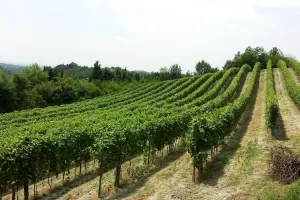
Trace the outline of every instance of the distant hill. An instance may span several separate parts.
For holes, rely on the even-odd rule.
[[[135,70],[134,72],[142,74],[152,74],[150,72],[143,70]]]
[[[10,74],[14,73],[18,73],[22,71],[22,70],[25,66],[16,65],[12,64],[0,63],[0,69],[4,70],[5,71]]]

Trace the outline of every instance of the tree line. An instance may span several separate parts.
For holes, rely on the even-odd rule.
[[[38,107],[44,107],[48,105],[57,105],[95,97],[101,94],[101,90],[92,83],[82,80],[76,80],[69,77],[50,77],[48,72],[42,70],[36,63],[32,65],[24,68],[21,73],[15,73],[11,76],[0,69],[0,112],[8,112],[16,110],[28,109]]]
[[[249,45],[242,54],[239,50],[236,54],[235,54],[233,59],[229,60],[227,60],[223,67],[223,69],[228,69],[232,67],[240,67],[244,64],[247,64],[251,66],[254,66],[256,62],[260,62],[261,63],[263,68],[266,68],[268,60],[271,60],[272,64],[272,67],[276,67],[276,63],[280,60],[288,61],[288,60],[292,59],[292,57],[284,54],[279,48],[275,47],[273,47],[270,51],[266,51],[263,47],[257,47],[253,48]]]

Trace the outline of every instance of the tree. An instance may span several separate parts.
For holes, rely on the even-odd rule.
[[[125,67],[124,71],[123,69],[121,80],[123,81],[127,80],[128,76],[128,73],[126,67]]]
[[[188,77],[192,76],[192,72],[191,74],[190,70],[188,70],[185,75],[187,77]]]
[[[160,78],[160,80],[166,80],[170,79],[170,72],[168,68],[167,67],[163,67],[161,68],[160,69],[160,74],[159,72]]]
[[[29,87],[32,88],[36,85],[41,83],[47,81],[48,77],[48,75],[47,73],[42,71],[38,64],[35,63],[30,66],[23,68],[22,73],[25,77],[27,80],[29,84]]]
[[[13,84],[10,81],[7,74],[4,71],[0,70],[0,112],[8,112],[13,110],[16,102],[17,96],[16,98],[15,88]]]
[[[223,67],[223,69],[228,69],[232,67],[236,67],[240,68],[243,64],[247,64],[251,66],[253,68],[256,62],[259,62],[263,65],[261,66],[266,66],[266,64],[268,60],[268,54],[263,47],[259,47],[253,48],[250,46],[248,46],[242,54],[239,50],[232,60],[227,60]]]
[[[55,74],[51,66],[44,66],[44,67],[43,71],[48,73],[48,77],[49,75],[48,80],[54,80],[55,76]]]
[[[210,64],[204,60],[201,60],[203,61],[197,63],[195,68],[198,74],[204,74],[208,73],[212,71],[212,68]]]
[[[27,82],[26,77],[21,74],[19,74],[15,73],[14,75],[13,73],[12,81],[16,90],[15,89],[16,94],[17,100],[16,99],[18,109],[22,109],[26,107],[25,103],[26,95],[25,91],[27,87],[28,83],[28,80]]]
[[[140,81],[141,77],[140,79],[140,74],[137,72],[135,72],[135,79],[136,81]]]
[[[120,67],[116,67],[115,70],[115,72],[116,80],[119,81],[122,79],[122,69]]]
[[[274,47],[269,51],[269,55],[268,55],[270,60],[272,61],[272,67],[276,67],[277,63],[280,59],[285,60],[286,60],[286,59],[283,53],[279,48],[275,47]]]
[[[109,69],[111,68],[105,67],[103,71],[103,73],[102,80],[111,81],[114,79],[115,75],[116,74],[112,73],[114,72]]]
[[[181,66],[177,65],[179,64],[176,64],[172,65],[169,69],[169,70],[171,78],[172,79],[180,78],[181,76]]]
[[[94,63],[94,67],[92,72],[91,79],[95,79],[102,80],[103,76],[102,78],[103,73],[102,75],[101,63],[100,65],[98,60]]]

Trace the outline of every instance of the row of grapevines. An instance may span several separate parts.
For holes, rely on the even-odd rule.
[[[95,108],[95,105],[93,109],[85,110],[86,107],[79,109],[73,109],[68,111],[58,112],[53,114],[49,114],[46,112],[35,117],[31,117],[23,118],[24,117],[18,118],[18,116],[15,120],[11,121],[3,121],[3,122],[0,126],[1,128],[5,128],[8,126],[16,126],[21,125],[19,126],[29,125],[35,122],[47,121],[56,120],[61,120],[65,118],[69,118],[73,116],[77,116],[79,111],[81,115],[86,114],[91,114],[95,112],[96,106]],[[156,90],[155,89],[156,93],[151,92],[147,93],[150,98],[150,100],[153,95],[165,95],[164,93],[168,94],[168,92],[177,87],[183,85],[187,85],[182,83],[187,83],[192,84],[197,78],[198,80],[198,76],[195,76],[195,77],[180,79],[172,83],[166,88],[161,90],[162,91]],[[136,104],[149,101],[145,98],[138,101],[135,101],[135,105]],[[120,108],[116,105],[114,109],[110,109],[110,111],[106,111],[111,113],[114,110],[118,110],[116,111],[120,112]],[[101,108],[100,112],[104,113],[104,112]],[[133,101],[137,99],[132,97]],[[167,82],[165,83],[169,83],[171,82]],[[125,102],[122,103],[125,104]],[[140,95],[143,96],[145,95]]]
[[[202,90],[203,85],[207,85],[207,83],[211,83],[210,84],[214,82],[224,74],[224,71],[218,71],[212,76],[211,77],[206,83],[200,86],[200,84],[196,85],[191,85],[185,89],[173,96],[173,97],[166,100],[167,103],[171,103],[177,101],[175,100],[181,99],[183,98],[191,95],[191,93],[195,92],[197,88],[201,88]],[[199,96],[202,95],[201,93]]]
[[[59,113],[65,114],[65,113],[70,111],[71,110],[79,110],[79,112],[81,112],[87,109],[90,110],[96,109],[100,106],[98,104],[104,103],[107,102],[115,103],[115,101],[123,101],[125,97],[126,98],[130,97],[132,98],[151,91],[155,89],[165,83],[166,82],[157,82],[159,83],[151,84],[146,84],[140,87],[133,91],[129,92],[125,95],[121,91],[119,95],[110,95],[102,97],[95,98],[90,100],[88,100],[81,102],[75,102],[75,103],[58,106],[51,106],[46,108],[40,109],[42,108],[37,108],[29,110],[16,111],[11,113],[2,114],[0,115],[0,119],[2,122],[6,120],[9,121],[16,119],[16,118],[22,122],[22,120],[28,118],[32,116],[34,117],[42,115],[45,113],[54,115],[58,115],[56,114]]]
[[[296,83],[294,81],[292,76],[288,70],[286,64],[283,60],[279,60],[277,64],[278,68],[279,67],[283,74],[285,83],[286,85],[287,90],[290,96],[293,100],[299,109],[300,107],[300,87],[296,85]]]
[[[102,113],[100,110],[98,117],[99,118],[100,118],[107,121],[110,120],[116,120],[123,117],[127,117],[128,119],[128,112],[125,112],[124,116],[119,115],[116,111],[116,113]],[[48,127],[38,121],[36,122],[38,127],[33,130],[32,131],[32,128],[30,132],[39,133],[47,131],[51,126],[51,124],[50,127]],[[80,120],[82,118],[87,118],[89,117],[83,114],[79,116]],[[157,112],[160,113],[164,113],[162,114],[168,113],[169,107],[168,110],[167,110],[163,112]],[[147,115],[145,116],[141,117],[145,119],[148,114],[149,116],[149,112],[144,114]],[[145,110],[147,111],[149,110],[152,111],[154,110],[150,108],[152,107],[150,107]],[[131,110],[129,110],[129,114],[132,114]],[[21,127],[24,131],[24,127],[25,126]],[[60,122],[64,123],[66,122],[62,121]],[[228,72],[232,71],[233,70],[229,70]],[[73,119],[71,120],[75,120],[75,121],[77,120]],[[18,132],[22,132],[21,130]],[[143,114],[142,112],[140,115],[140,117],[142,113]],[[141,111],[140,109],[139,112]],[[98,114],[97,112],[96,114]],[[138,114],[137,112],[136,114]],[[27,130],[26,132],[28,132]],[[114,118],[111,118],[112,117]],[[30,124],[29,125],[30,127]]]
[[[249,71],[251,71],[251,67],[246,64],[241,67],[241,68],[239,72],[236,77],[232,80],[232,82],[229,86],[225,91],[224,93],[220,94],[213,91],[208,95],[216,96],[216,97],[213,101],[209,101],[204,104],[199,108],[195,107],[194,106],[193,111],[195,115],[211,110],[215,108],[222,107],[226,105],[237,91],[240,86],[241,85],[244,78]],[[203,98],[199,98],[198,100],[191,104],[197,106],[203,102]],[[222,85],[220,85],[219,84],[220,90]]]
[[[41,112],[38,114],[30,116],[22,116],[15,115],[14,119],[8,120],[2,120],[1,126],[0,127],[2,128],[7,124],[11,125],[16,124],[23,124],[26,122],[30,122],[46,120],[51,120],[51,118],[57,118],[58,116],[69,117],[70,114],[76,115],[84,113],[90,111],[88,112],[93,112],[94,110],[98,108],[98,106],[97,102],[93,102],[95,103],[88,106],[84,103],[82,103],[82,106],[77,107],[67,106],[71,109],[67,110],[59,110],[56,112],[48,112],[49,108],[45,108],[43,112]],[[169,85],[175,83],[174,81],[167,81],[163,84],[155,85],[150,87],[148,86],[142,90],[138,90],[138,92],[134,93],[130,93],[130,94],[126,96],[131,96],[133,100],[139,97],[144,95],[156,93],[160,90],[162,90],[168,86]],[[111,100],[107,99],[107,103],[109,104],[109,100],[112,104],[114,102]],[[118,98],[115,97],[115,102]],[[124,99],[124,97],[120,98],[118,99]],[[157,87],[155,86],[161,86],[159,87],[155,88]],[[181,79],[184,80],[186,79]]]
[[[159,149],[163,148],[167,144],[171,143],[174,138],[169,136],[173,134],[178,134],[177,137],[182,136],[188,128],[188,121],[189,123],[194,115],[205,112],[202,106],[197,107],[192,107],[190,108],[183,106],[181,111],[178,109],[173,110],[174,114],[163,118],[162,117],[158,124],[156,121],[155,125],[149,126],[149,128],[154,128],[150,132],[152,133],[151,136],[156,143],[154,144],[155,148]],[[216,97],[213,95],[218,95],[221,88],[219,83],[223,83],[227,81],[229,77],[224,75],[220,81],[216,84],[214,88],[210,90],[215,92],[208,95],[205,95],[199,98],[204,97],[207,101],[214,102],[214,103],[210,105],[214,105],[213,108],[224,105],[224,103],[217,98],[212,100],[210,100]],[[238,74],[234,80],[225,92],[229,99],[230,99],[229,93],[233,95],[236,91],[238,87],[235,85],[241,81],[243,76],[250,70],[250,66],[244,65],[240,70]],[[160,141],[159,138],[165,138]],[[209,110],[208,106],[204,107]],[[168,141],[168,143],[164,143],[164,141]],[[217,104],[218,101],[221,104]],[[219,90],[216,89],[219,88]]]
[[[67,119],[60,121],[55,121],[47,123],[38,123],[31,127],[15,129],[14,128],[6,130],[6,137],[1,139],[0,166],[1,187],[5,188],[13,182],[17,182],[26,186],[30,180],[32,182],[38,180],[47,174],[52,174],[67,170],[73,163],[86,162],[91,156],[90,148],[102,163],[102,168],[115,166],[120,170],[122,163],[138,153],[143,152],[147,142],[154,148],[160,149],[174,141],[174,139],[183,134],[191,117],[187,110],[180,114],[175,108],[173,112],[169,112],[170,115],[166,117],[163,110],[157,115],[147,116],[148,113],[129,117],[122,117],[116,121],[118,116],[110,120],[102,119],[100,115],[95,114],[90,116]],[[159,118],[160,113],[163,117]],[[26,170],[23,169],[26,165]],[[160,112],[158,108],[157,112]]]
[[[207,80],[212,74],[210,73],[208,74],[206,74],[202,76],[195,80],[192,84],[188,85],[188,87],[184,89],[194,89],[196,88],[200,86],[198,85],[200,85],[207,81]],[[144,97],[145,98],[141,98],[141,102],[144,102],[148,100],[149,99],[154,98],[154,96],[150,96],[150,98],[148,98],[148,99]],[[132,100],[131,99],[130,103],[133,103],[138,105],[140,102],[137,103],[136,101]],[[115,107],[115,105],[112,105],[112,107]]]
[[[294,69],[298,76],[300,76],[300,63],[296,60],[293,59],[289,61],[288,66]]]
[[[100,147],[104,151],[110,143],[113,145],[106,154],[107,158],[106,165],[125,159],[127,155],[132,155],[129,149],[134,149],[133,153],[143,149],[144,142],[136,142],[141,140],[138,133],[140,131],[144,134],[144,129],[139,129],[133,132],[129,129],[128,125],[133,125],[136,119],[126,120],[122,120],[118,126],[113,126],[105,121],[83,120],[78,117],[78,121],[74,120],[70,121],[65,121],[65,125],[58,122],[51,123],[52,129],[47,129],[51,127],[43,127],[41,123],[27,130],[25,128],[26,135],[24,132],[16,133],[19,137],[12,137],[3,141],[2,149],[0,157],[1,164],[1,172],[5,171],[8,173],[1,173],[2,180],[7,184],[13,181],[17,181],[27,186],[29,181],[36,181],[31,178],[39,179],[43,175],[60,171],[64,171],[70,167],[71,163],[77,160],[84,161],[90,158],[89,148],[93,144],[99,144],[95,141],[98,137],[102,145],[105,138],[105,147]],[[13,164],[17,169],[22,168],[22,170],[18,170],[8,171],[13,169],[12,166]],[[27,170],[23,170],[23,165],[26,165]],[[122,148],[116,148],[126,146],[126,151]],[[115,161],[114,157],[121,158]],[[15,135],[10,133],[8,135]],[[133,123],[127,123],[131,121]]]
[[[270,59],[267,64],[267,79],[266,92],[267,90],[266,97],[266,124],[268,128],[269,128],[273,127],[276,123],[277,118],[279,114],[279,107],[277,98],[274,86],[274,81],[273,77],[272,64]]]
[[[223,143],[226,136],[228,136],[233,129],[236,125],[242,115],[250,100],[254,90],[257,80],[259,76],[260,68],[260,63],[256,63],[250,78],[249,83],[244,93],[239,96],[236,100],[225,107],[201,114],[193,119],[190,125],[189,148],[189,152],[193,158],[193,162],[194,168],[198,169],[198,177],[194,177],[194,181],[198,181],[201,173],[203,172],[203,164],[208,155],[210,150],[218,146]]]

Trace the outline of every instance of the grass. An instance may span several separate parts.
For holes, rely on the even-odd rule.
[[[290,185],[286,185],[282,187],[275,187],[270,188],[270,192],[269,192],[265,195],[263,199],[268,200],[279,200],[277,199],[284,200],[300,200],[300,180],[299,180],[294,183]]]
[[[246,148],[241,148],[236,152],[237,162],[238,167],[233,176],[230,177],[230,182],[229,180],[230,185],[235,186],[239,184],[244,178],[246,176],[248,176],[252,174],[255,168],[252,161],[262,153],[262,151],[259,147],[257,143],[257,141],[251,141],[244,147]]]

